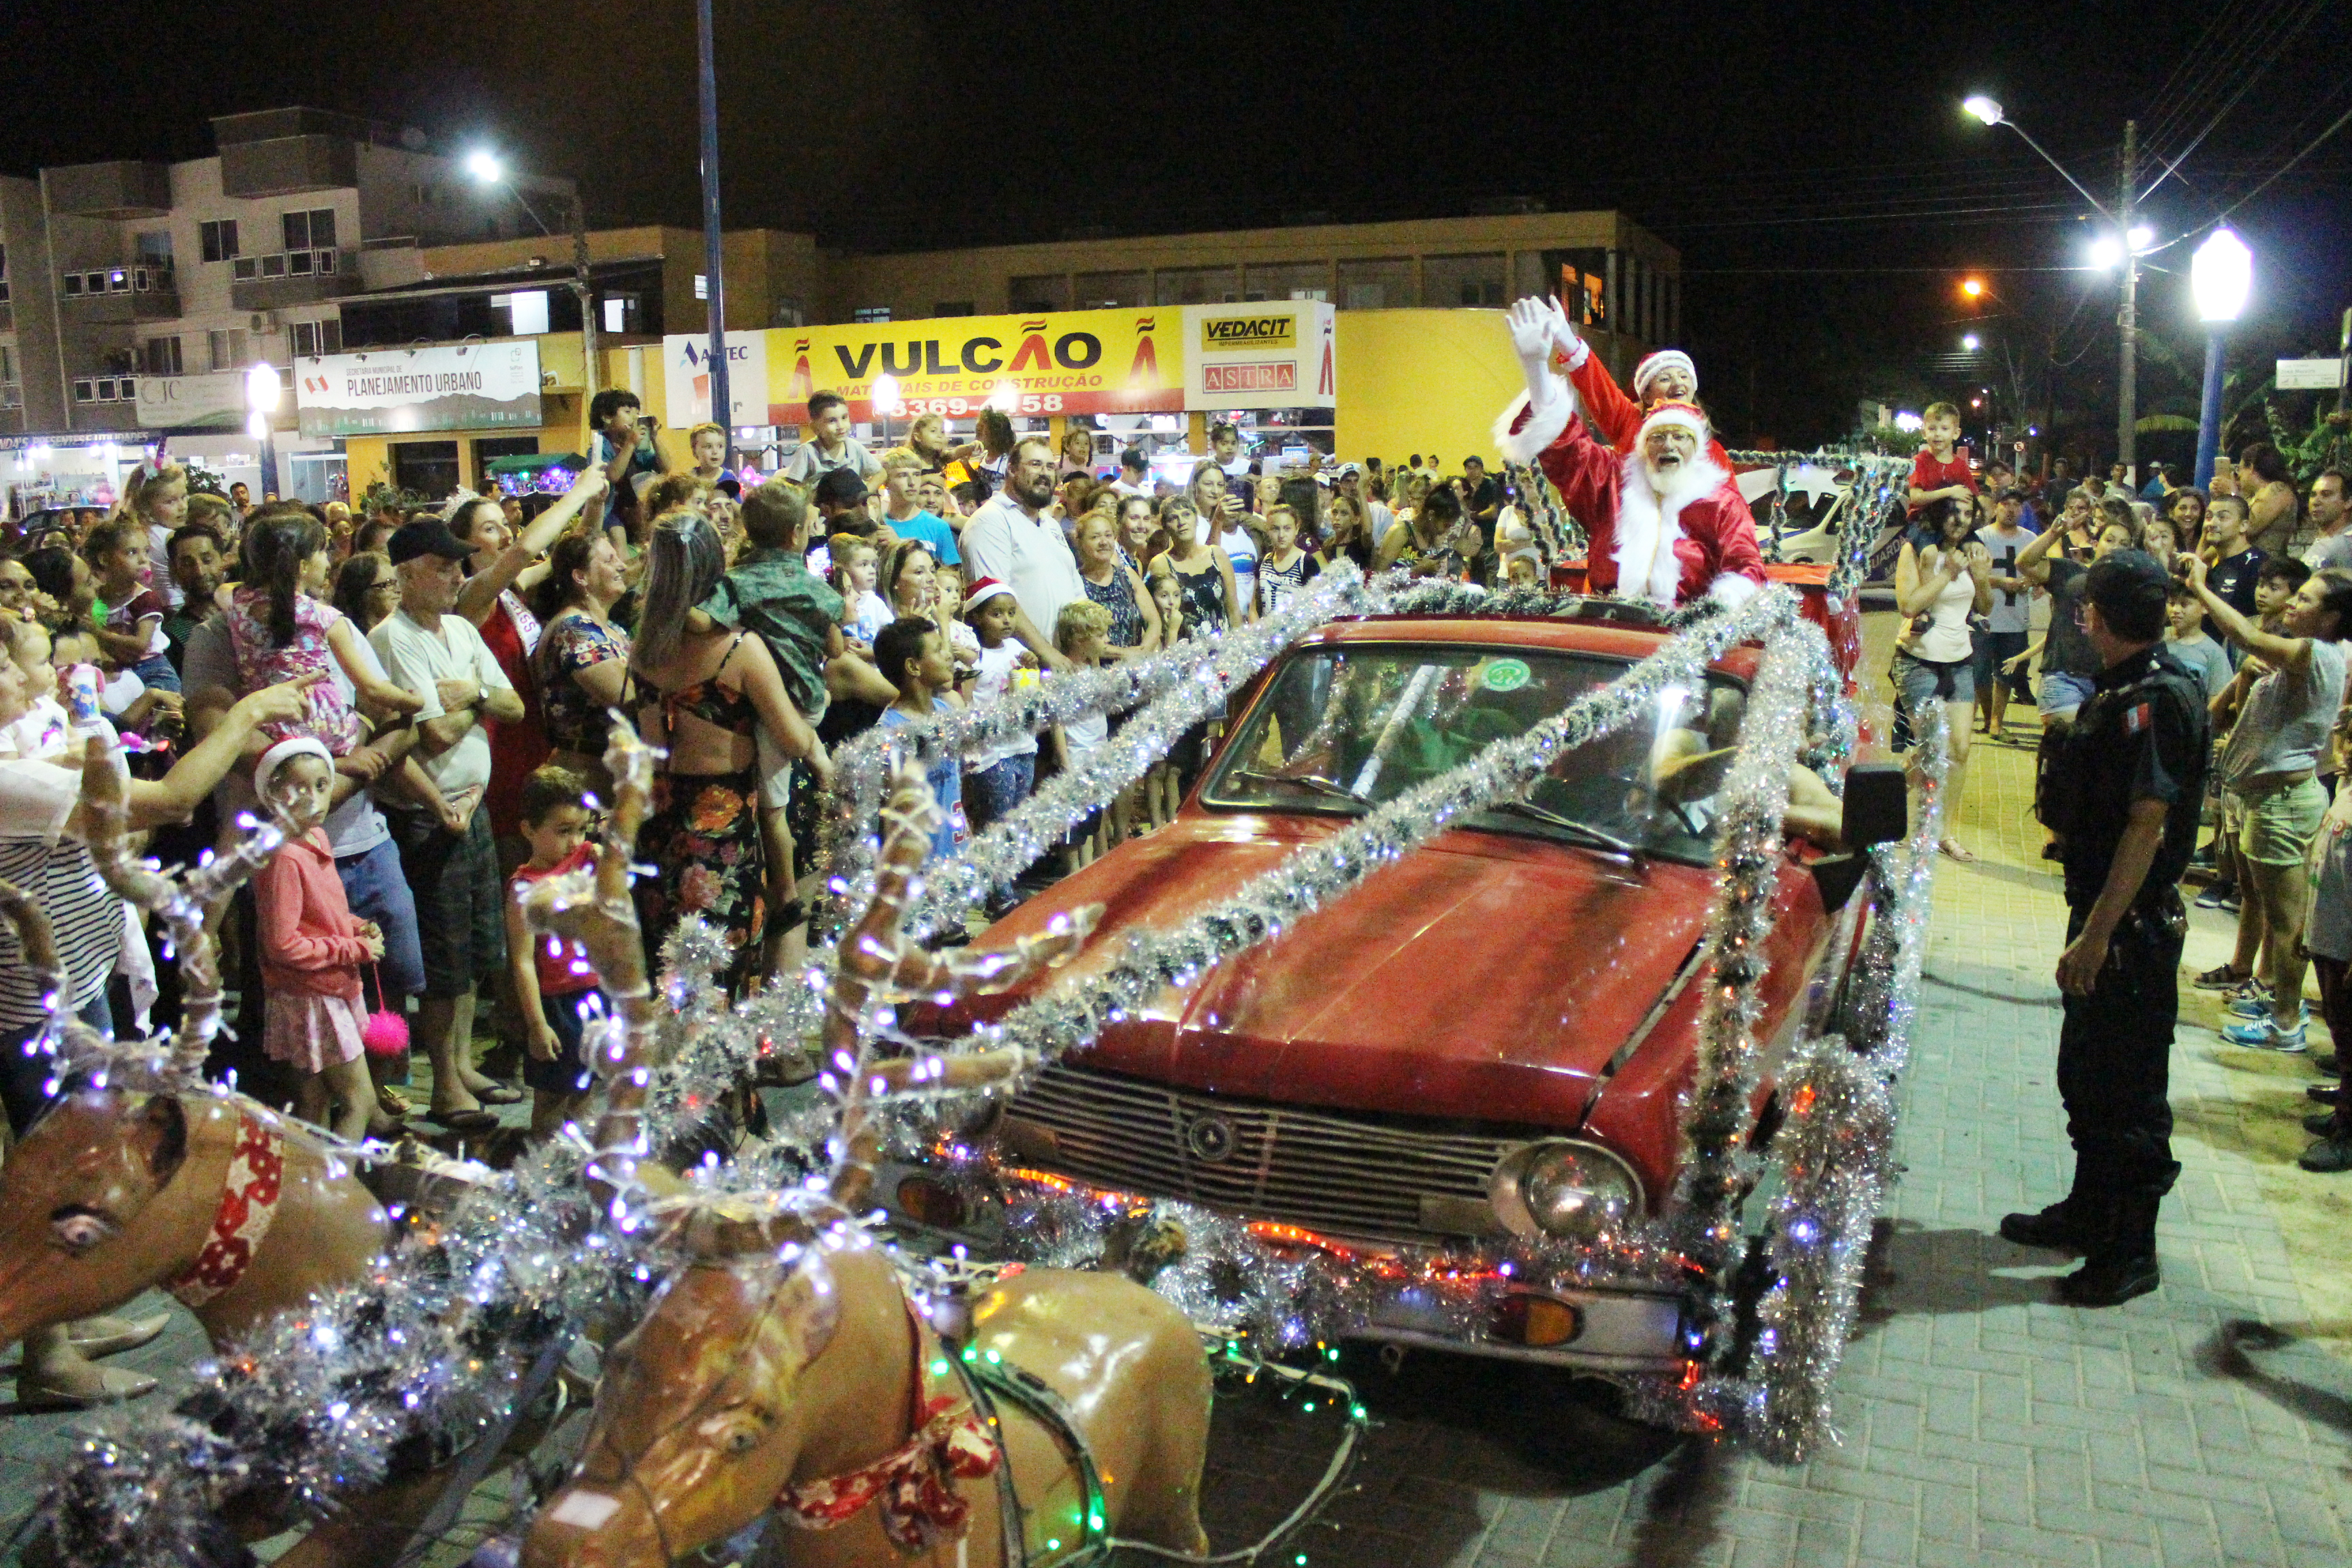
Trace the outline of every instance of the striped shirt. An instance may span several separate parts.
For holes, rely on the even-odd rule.
[[[71,981],[70,1010],[79,1011],[102,994],[121,955],[126,928],[123,903],[101,881],[86,846],[62,833],[80,796],[79,772],[23,756],[18,742],[29,738],[28,724],[40,719],[39,709],[0,735],[0,876],[32,896],[51,921],[58,952]],[[42,1021],[45,987],[29,968],[13,929],[0,921],[0,1030],[19,1030]]]

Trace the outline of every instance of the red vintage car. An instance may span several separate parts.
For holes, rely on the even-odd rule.
[[[1096,1046],[1050,1068],[1005,1111],[996,1132],[999,1160],[1097,1188],[1202,1204],[1300,1241],[1361,1251],[1441,1247],[1463,1238],[1572,1237],[1600,1211],[1653,1215],[1673,1190],[1678,1155],[1678,1097],[1692,1079],[1704,924],[1714,885],[1715,805],[1757,651],[1725,656],[1700,689],[1665,692],[1654,721],[1572,752],[1519,801],[1469,817],[1316,914],[1104,1033]],[[1059,910],[1099,901],[1106,914],[1085,952],[1043,984],[1067,985],[1111,959],[1126,929],[1172,925],[1385,801],[1561,710],[1658,647],[1660,630],[1571,619],[1465,617],[1350,619],[1322,628],[1280,658],[1236,700],[1228,737],[1171,825],[1111,852],[1010,913],[983,940],[993,942],[1039,931]],[[1678,1365],[1685,1302],[1668,1281],[1649,1289],[1548,1291],[1538,1311],[1521,1300],[1473,1339],[1405,1295],[1381,1309],[1364,1335],[1620,1372]],[[1856,858],[1792,840],[1780,873],[1763,1030],[1778,1046],[1828,1006],[1863,938]],[[1847,832],[1871,843],[1901,834],[1901,783],[1882,773],[1847,798]],[[932,1219],[932,1190],[901,1183],[901,1212]],[[1024,992],[972,1005],[973,1017],[1000,1017]],[[1862,795],[1875,802],[1875,827],[1853,819]]]

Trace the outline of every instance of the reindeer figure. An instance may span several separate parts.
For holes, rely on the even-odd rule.
[[[193,1310],[216,1347],[233,1341],[266,1317],[360,1278],[385,1243],[388,1220],[377,1203],[317,1135],[255,1101],[205,1082],[201,1069],[222,1008],[216,951],[203,928],[204,909],[253,874],[283,838],[275,827],[256,827],[235,850],[195,871],[171,877],[132,861],[124,845],[126,781],[112,750],[93,745],[84,765],[83,796],[89,816],[89,847],[100,874],[119,894],[166,921],[184,980],[185,1018],[177,1035],[153,1042],[107,1042],[77,1022],[59,1026],[61,1093],[0,1167],[0,1342],[116,1307],[153,1285],[167,1289]],[[56,996],[70,994],[46,919],[19,890],[0,891],[0,914],[16,927],[29,963],[52,973]]]
[[[1207,1550],[1196,1510],[1211,1400],[1210,1373],[1197,1334],[1171,1303],[1121,1276],[1033,1269],[1002,1280],[972,1302],[971,1338],[960,1353],[909,1298],[904,1279],[851,1218],[868,1193],[878,1141],[873,1107],[893,1093],[1007,1085],[1032,1063],[1017,1049],[878,1059],[866,1039],[871,1009],[886,1001],[1000,990],[1076,951],[1099,911],[1089,911],[1011,952],[935,956],[908,943],[900,925],[937,813],[919,772],[901,772],[888,808],[877,895],[844,941],[823,1026],[827,1064],[842,1104],[830,1191],[716,1203],[681,1196],[652,1206],[690,1261],[664,1285],[647,1319],[610,1353],[581,1467],[541,1513],[525,1545],[524,1568],[631,1568],[677,1562],[774,1511],[787,1523],[782,1561],[834,1568],[893,1565],[948,1547],[970,1568],[1051,1561],[1116,1532],[1195,1555]],[[953,1370],[966,1358],[1010,1365],[1061,1408],[1065,1426],[1005,1398],[991,1418]],[[1103,1489],[1091,1499],[1062,1431],[1089,1450]]]

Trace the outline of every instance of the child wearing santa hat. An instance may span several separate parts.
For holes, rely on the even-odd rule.
[[[289,837],[255,879],[262,976],[267,995],[264,1052],[297,1073],[296,1114],[352,1141],[366,1135],[379,1103],[363,1058],[360,966],[383,957],[383,937],[375,924],[352,916],[323,824],[334,779],[333,757],[324,742],[300,735],[273,745],[257,763],[254,777],[256,794],[282,818]]]

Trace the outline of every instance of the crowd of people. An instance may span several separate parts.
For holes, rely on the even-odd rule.
[[[135,778],[134,824],[163,863],[194,863],[265,800],[296,832],[219,921],[242,1020],[217,1067],[344,1136],[394,1134],[412,1118],[480,1131],[528,1088],[540,1132],[574,1114],[586,1084],[579,1018],[601,1005],[582,964],[522,941],[511,890],[590,857],[612,712],[625,711],[665,752],[636,891],[650,945],[692,911],[721,931],[732,956],[722,980],[740,992],[793,965],[806,942],[800,896],[832,749],[852,737],[1083,667],[1137,658],[1275,613],[1336,561],[1505,581],[1537,581],[1544,548],[1475,458],[1449,478],[1426,462],[1284,468],[1241,458],[1237,431],[1220,424],[1184,487],[1151,482],[1140,450],[1098,471],[1089,430],[1058,445],[990,411],[961,446],[931,417],[886,453],[857,441],[836,395],[809,400],[809,438],[779,477],[746,487],[716,426],[689,433],[693,466],[672,472],[631,394],[605,392],[592,410],[598,445],[563,493],[483,494],[372,510],[194,492],[176,465],[142,469],[111,511],[90,510],[0,552],[0,623],[10,654],[0,700],[0,874],[38,890],[58,926],[76,1011],[101,1028],[169,1025],[176,987],[155,939],[105,890],[72,826],[78,766],[94,736],[118,740]],[[1107,738],[1102,723],[1063,727],[937,766],[943,849],[1014,807],[1049,773]],[[1065,847],[1070,865],[1166,819],[1202,750],[1192,746]],[[41,1024],[39,992],[0,931],[0,1023],[19,1044]],[[46,1064],[14,1049],[0,1072],[12,1125],[21,1130],[43,1101]],[[476,1009],[495,1017],[501,1050],[475,1059]],[[430,1097],[407,1098],[409,1051],[431,1062]]]
[[[2182,874],[2205,880],[2195,905],[2232,913],[2238,924],[2232,956],[2192,981],[2222,997],[2221,1037],[2235,1047],[2307,1053],[2306,967],[2316,973],[2322,1016],[2332,1041],[2352,1040],[2352,794],[2337,784],[2352,757],[2352,717],[2345,679],[2352,630],[2352,475],[2329,467],[2297,487],[2273,447],[2255,443],[2200,488],[2161,467],[2137,495],[2120,479],[2031,485],[1995,463],[1978,476],[1957,447],[1958,411],[1941,405],[1928,410],[1908,493],[1914,531],[1902,547],[1895,577],[1897,607],[1906,618],[1892,675],[1903,721],[1940,700],[1951,742],[1946,821],[1957,824],[1971,737],[2039,747],[2038,816],[2058,823],[2085,784],[2066,764],[2068,733],[2100,689],[2105,663],[2084,615],[2092,569],[2110,559],[2146,557],[2162,574],[2165,605],[2158,647],[2203,703],[2211,739],[2199,846],[2183,860]],[[2314,1058],[2326,1081],[2313,1085],[2305,1169],[2352,1171],[2352,1110],[2344,1108],[2337,1054]],[[2039,726],[2013,724],[2011,701],[2036,706]],[[1954,827],[1942,843],[1947,855],[1973,860]],[[2034,637],[2035,600],[2048,600],[2045,630]],[[2061,858],[2060,834],[2044,853]]]

